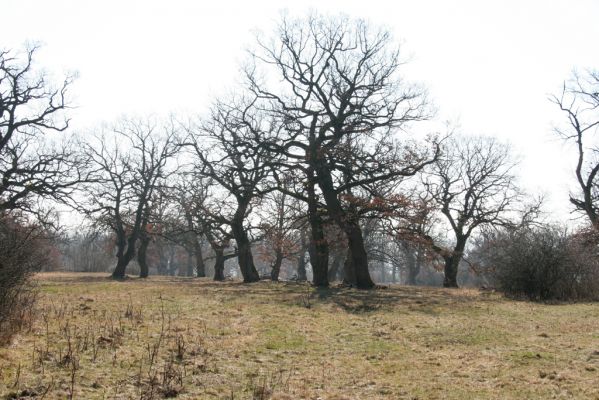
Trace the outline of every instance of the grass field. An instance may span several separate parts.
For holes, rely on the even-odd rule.
[[[393,287],[367,291],[339,288],[318,291],[306,284],[263,282],[246,286],[237,282],[214,283],[208,280],[173,278],[130,279],[123,282],[110,281],[104,274],[40,274],[37,279],[41,288],[40,313],[30,332],[21,333],[8,348],[0,349],[0,398],[91,399],[140,399],[163,398],[194,399],[534,399],[565,398],[599,399],[599,304],[547,305],[508,300],[491,293],[463,289],[454,290],[414,287]]]

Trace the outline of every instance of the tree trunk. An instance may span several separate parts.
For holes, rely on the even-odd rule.
[[[129,237],[127,241],[127,246],[126,251],[122,252],[123,248],[119,246],[119,249],[117,253],[117,264],[114,271],[113,270],[112,278],[117,279],[125,279],[125,274],[126,268],[135,255],[135,244],[137,240],[137,234],[132,233]]]
[[[305,254],[307,249],[306,240],[305,236],[306,232],[302,230],[300,240],[300,250],[298,258],[297,271],[297,281],[307,281],[306,266],[306,259]]]
[[[140,278],[147,278],[149,275],[149,267],[147,263],[147,250],[150,243],[150,239],[148,235],[142,235],[140,247],[139,247],[137,260],[140,267]]]
[[[445,257],[444,275],[444,279],[443,286],[447,288],[458,288],[457,278],[459,259],[455,256]]]
[[[216,248],[212,247],[215,253],[214,276],[214,281],[224,281],[225,278],[224,273],[225,264],[224,249],[220,248]]]
[[[186,249],[187,255],[187,271],[186,275],[189,277],[193,277],[194,275],[194,266],[193,259],[194,259],[192,250]]]
[[[456,245],[453,250],[452,254],[445,258],[444,277],[444,281],[443,286],[447,288],[457,288],[458,286],[457,280],[458,270],[459,264],[462,258],[466,242],[466,238],[458,238]]]
[[[238,207],[234,216],[231,222],[231,230],[237,246],[237,254],[239,267],[243,278],[244,283],[250,283],[259,281],[260,277],[256,269],[253,258],[250,242],[246,231],[243,225],[246,211],[248,204],[241,202]]]
[[[333,256],[333,260],[332,261],[331,266],[328,272],[328,278],[330,282],[332,282],[338,280],[339,272],[341,264],[342,256],[343,255],[339,252],[335,252]]]
[[[276,253],[274,263],[273,263],[270,276],[272,281],[278,281],[281,267],[283,259],[283,253],[279,250],[277,250]]]
[[[346,255],[343,266],[343,284],[353,287],[357,286],[357,280],[355,270],[353,267],[353,261],[351,256],[351,252],[348,248]]]
[[[324,232],[323,221],[321,217],[318,213],[318,205],[313,182],[307,186],[309,202],[308,203],[308,216],[311,229],[311,239],[308,247],[313,274],[313,285],[319,287],[329,287],[328,272],[329,247]],[[309,177],[309,182],[312,182]]]
[[[196,239],[194,242],[194,247],[196,263],[196,271],[197,277],[206,277],[205,265],[203,257],[202,248],[200,241]]]
[[[346,232],[348,239],[349,252],[351,255],[351,262],[350,267],[355,277],[356,287],[363,289],[369,289],[374,287],[375,285],[371,278],[368,267],[368,261],[361,230],[359,225],[351,220],[346,223]]]
[[[407,273],[406,276],[406,285],[415,285],[416,276],[417,276],[419,272],[416,267],[416,256],[413,248],[406,246],[405,248]]]
[[[116,266],[112,274],[112,278],[117,279],[123,279],[125,274],[125,270],[126,266],[123,261],[126,245],[126,240],[124,236],[124,232],[117,232],[117,237],[116,244],[117,250],[116,254],[117,262]]]
[[[345,232],[348,242],[349,254],[351,258],[351,263],[347,266],[353,268],[353,272],[350,273],[350,277],[355,274],[356,281],[356,287],[363,289],[369,289],[375,286],[369,274],[367,252],[366,253],[362,232],[357,219],[345,212],[334,188],[332,175],[323,161],[317,163],[318,179],[318,183],[326,203],[329,214],[341,229]]]

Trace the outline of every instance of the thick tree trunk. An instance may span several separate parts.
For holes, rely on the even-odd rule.
[[[150,243],[150,239],[147,235],[143,235],[141,239],[141,243],[138,252],[137,258],[140,269],[140,278],[147,278],[149,275],[149,267],[147,263],[147,250]]]
[[[353,260],[351,256],[351,252],[348,248],[346,255],[343,266],[343,284],[355,287],[357,286],[357,280],[355,270],[353,267]]]
[[[345,232],[348,241],[349,255],[351,258],[351,264],[349,264],[354,270],[349,276],[355,275],[356,279],[355,286],[361,289],[369,289],[375,286],[369,274],[367,254],[361,229],[358,220],[349,215],[343,208],[341,203],[334,188],[332,177],[330,172],[324,163],[321,162],[317,164],[318,183],[326,203],[328,212],[340,228]]]
[[[126,251],[123,252],[123,248],[119,245],[119,249],[117,252],[117,264],[114,271],[113,270],[112,278],[117,279],[125,279],[125,274],[126,268],[135,255],[135,244],[137,240],[137,235],[131,234],[127,241]]]
[[[224,272],[225,264],[224,249],[220,248],[216,248],[212,247],[215,253],[214,276],[214,281],[222,281],[225,279]]]
[[[260,278],[254,263],[251,248],[249,241],[245,235],[245,237],[240,237],[236,236],[235,239],[237,244],[238,258],[239,267],[241,271],[243,278],[244,283],[249,283],[256,282],[260,280]]]
[[[445,257],[444,277],[444,281],[443,286],[447,288],[457,288],[458,286],[457,277],[459,264],[462,258],[466,242],[466,238],[458,238],[456,245],[453,250],[451,256]]]
[[[368,261],[361,230],[359,225],[352,221],[348,221],[345,229],[348,239],[349,252],[351,256],[351,268],[355,277],[356,288],[365,289],[369,289],[374,287],[375,285],[371,278],[368,267]]]
[[[260,279],[259,275],[255,267],[250,243],[246,232],[243,226],[243,219],[239,216],[246,213],[238,211],[236,216],[234,218],[231,225],[233,236],[237,245],[237,250],[239,267],[243,278],[244,283],[250,283],[259,281]]]
[[[458,288],[457,278],[459,259],[455,256],[445,257],[444,275],[444,279],[443,286],[447,288]]]
[[[279,250],[277,250],[275,257],[274,263],[273,263],[270,276],[272,281],[278,281],[279,279],[280,271],[283,259],[283,253]]]
[[[117,232],[117,237],[116,244],[117,250],[116,254],[117,262],[116,266],[112,274],[112,278],[117,279],[124,279],[126,265],[124,265],[123,261],[126,245],[126,240],[124,237],[124,233]]]

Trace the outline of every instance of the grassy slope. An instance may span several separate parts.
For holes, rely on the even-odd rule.
[[[9,349],[0,350],[0,397],[15,393],[35,393],[46,398],[67,398],[73,386],[75,399],[181,398],[367,399],[570,398],[599,399],[599,304],[544,305],[513,301],[471,290],[447,290],[411,287],[396,287],[367,292],[345,289],[315,290],[308,285],[262,283],[247,285],[180,278],[155,278],[114,282],[101,275],[47,274],[38,276],[43,294],[40,303],[42,314],[31,332],[20,335]]]

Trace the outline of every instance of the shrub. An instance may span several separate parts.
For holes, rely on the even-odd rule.
[[[20,218],[5,213],[0,215],[0,346],[8,343],[13,335],[30,324],[32,320],[37,291],[30,280],[31,275],[50,262],[53,254],[50,248],[47,235],[42,227],[30,224]]]
[[[491,272],[498,289],[511,296],[524,297],[533,300],[599,300],[599,263],[597,235],[590,231],[582,232],[572,235],[559,227],[545,226],[532,227],[528,226],[516,230],[499,232],[485,241],[484,262]]]

